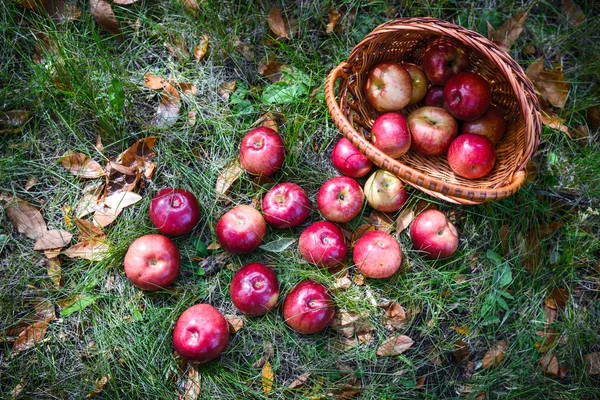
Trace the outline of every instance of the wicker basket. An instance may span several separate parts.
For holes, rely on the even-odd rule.
[[[526,176],[525,167],[538,146],[541,130],[538,100],[535,95],[533,86],[519,65],[505,52],[479,34],[447,22],[432,18],[400,18],[381,25],[363,39],[352,51],[347,61],[342,63],[331,71],[325,83],[325,97],[329,111],[339,130],[363,153],[376,165],[391,172],[412,186],[435,197],[457,204],[475,204],[502,199],[513,194],[524,184]],[[419,63],[421,55],[428,42],[442,36],[461,42],[470,49],[470,70],[481,75],[492,85],[492,102],[503,114],[507,122],[507,130],[504,137],[496,147],[497,157],[496,165],[490,174],[481,179],[469,180],[455,175],[444,156],[424,156],[411,151],[398,159],[393,159],[373,146],[369,139],[371,126],[379,114],[366,100],[363,91],[367,75],[371,68],[383,61],[411,61]],[[400,111],[406,116],[420,105],[413,105]]]

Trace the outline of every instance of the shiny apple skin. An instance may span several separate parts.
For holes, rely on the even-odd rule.
[[[399,243],[396,239],[387,232],[377,230],[366,233],[355,243],[353,255],[354,263],[359,271],[366,277],[378,279],[389,278],[399,270],[402,262],[402,255]]]
[[[267,223],[275,228],[280,229],[292,228],[298,226],[306,219],[310,212],[310,202],[305,191],[299,185],[289,182],[285,182],[276,185],[267,192],[262,201],[262,209],[264,217]]]
[[[490,173],[495,164],[496,156],[494,146],[490,140],[484,136],[472,134],[464,134],[457,137],[452,143],[448,151],[448,163],[453,171],[464,178],[475,179],[483,177]]]
[[[126,275],[134,285],[142,289],[152,291],[159,290],[172,284],[179,274],[180,270],[180,254],[178,249],[171,239],[165,236],[157,234],[150,234],[139,237],[129,247],[124,259],[124,269]]]
[[[439,39],[428,46],[421,59],[421,67],[429,81],[435,85],[444,85],[448,80],[452,76],[467,69],[469,65],[468,51],[466,47],[454,41],[446,39]]]
[[[332,152],[332,162],[334,166],[340,173],[353,178],[359,178],[365,176],[371,170],[373,165],[371,161],[354,146],[349,140],[344,137],[342,137],[335,145]]]
[[[411,63],[405,62],[400,63],[409,73],[411,80],[413,89],[411,98],[408,105],[413,105],[418,103],[425,97],[427,90],[428,82],[425,74],[422,69],[418,65]]]
[[[251,316],[263,315],[273,308],[277,302],[279,295],[279,286],[277,274],[271,269],[260,263],[252,263],[244,266],[233,276],[230,287],[230,296],[235,307],[244,314]]]
[[[219,219],[216,230],[218,240],[223,248],[231,253],[240,254],[250,253],[260,245],[266,233],[266,223],[261,213],[252,207],[245,205],[240,205],[230,210]]]
[[[494,146],[502,139],[506,130],[506,122],[501,112],[495,106],[490,106],[484,115],[476,120],[464,122],[461,129],[461,133],[466,134],[478,134],[487,137],[491,141]]]
[[[329,179],[322,184],[317,196],[317,205],[319,210],[326,219],[335,222],[342,223],[350,221],[359,214],[362,209],[364,202],[364,195],[362,189],[354,179],[346,176],[340,176]]]
[[[265,127],[258,127],[249,131],[242,140],[240,148],[240,161],[242,168],[254,175],[262,175],[269,176],[280,170],[284,161],[285,155],[284,143],[278,133],[272,129]]]
[[[283,316],[286,323],[293,329],[302,334],[313,334],[324,330],[330,323],[334,316],[335,312],[332,299],[324,286],[308,279],[297,284],[289,293],[284,301]]]
[[[491,99],[491,89],[489,83],[479,75],[471,72],[463,72],[453,76],[449,79],[444,87],[444,91],[443,95],[444,101],[444,107],[451,115],[460,120],[465,121],[470,121],[479,118],[486,112],[490,105]]]
[[[458,232],[455,226],[447,220],[446,215],[437,210],[427,210],[420,214],[412,223],[410,229],[410,233],[411,239],[415,248],[423,253],[425,258],[432,259],[442,259],[452,256],[455,252],[459,244]]]
[[[330,268],[338,265],[345,260],[348,248],[345,242],[343,233],[341,229],[333,223],[326,221],[320,221],[312,224],[303,231],[299,238],[299,248],[302,255],[309,263],[322,267]]]
[[[365,93],[367,101],[379,112],[398,111],[408,105],[412,96],[412,81],[409,73],[401,64],[392,62],[384,62],[377,65],[369,72],[365,86]]]
[[[443,108],[443,93],[444,89],[443,86],[435,85],[430,88],[427,92],[424,102],[424,106],[433,106]]]
[[[371,129],[371,140],[374,146],[379,149],[392,158],[398,158],[405,154],[410,149],[411,143],[411,135],[405,118],[401,114],[393,112],[388,112],[380,115],[375,121]]]
[[[200,210],[197,198],[190,192],[183,189],[165,188],[158,192],[153,198],[150,203],[149,212],[150,219],[152,223],[162,234],[174,236],[182,235],[190,232],[200,220]]]
[[[185,310],[177,320],[173,333],[173,344],[176,351],[184,358],[190,361],[198,363],[205,363],[215,359],[224,351],[228,344],[229,340],[229,330],[227,322],[221,313],[212,306],[208,304],[197,304]]]
[[[412,149],[421,154],[433,156],[440,155],[445,153],[458,132],[458,123],[445,109],[437,107],[425,106],[415,110],[408,116],[407,121],[412,137]]]
[[[371,207],[379,211],[386,212],[396,212],[405,204],[408,199],[409,195],[404,183],[397,177],[389,172],[381,169],[374,172],[367,180],[364,187],[364,192],[368,202]]]

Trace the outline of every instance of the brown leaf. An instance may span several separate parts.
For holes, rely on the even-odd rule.
[[[451,326],[450,329],[452,329],[456,331],[458,333],[464,336],[468,336],[470,334],[470,330],[468,326]]]
[[[201,375],[198,369],[197,365],[188,364],[187,378],[187,382],[185,384],[185,391],[183,395],[179,397],[179,400],[195,400],[199,398],[201,391]]]
[[[27,384],[28,383],[28,379],[27,377],[23,377],[20,381],[10,392],[9,397],[12,399],[16,399],[20,395]]]
[[[32,324],[22,331],[14,343],[12,349],[12,353],[14,353],[27,350],[33,347],[45,338],[48,326],[48,322],[44,321],[37,321]]]
[[[361,274],[359,273],[355,273],[353,277],[353,282],[358,286],[363,286],[364,284],[365,277]]]
[[[242,329],[244,325],[244,319],[236,315],[230,314],[229,314],[224,315],[224,316],[228,324],[230,334],[231,333],[235,333]]]
[[[116,192],[123,191],[133,191],[136,187],[137,183],[142,175],[148,179],[152,179],[157,164],[152,161],[154,156],[152,149],[157,139],[156,135],[137,140],[133,145],[107,164],[107,170],[109,177],[109,183],[107,191],[107,196]]]
[[[237,52],[241,54],[245,59],[249,61],[253,61],[255,57],[254,53],[250,47],[245,43],[239,40],[235,40],[233,44]]]
[[[34,245],[34,250],[41,250],[61,248],[67,246],[71,240],[73,235],[70,233],[63,230],[53,229],[45,232],[42,236],[38,238]]]
[[[52,257],[47,260],[46,264],[47,274],[50,278],[52,282],[55,289],[61,289],[63,286],[63,281],[61,271],[61,263],[58,257]]]
[[[56,22],[61,23],[69,22],[80,19],[82,13],[81,10],[66,1],[46,0],[42,0],[45,9],[48,15]]]
[[[139,0],[113,0],[114,5],[115,4],[122,5],[130,5],[135,3]]]
[[[8,218],[19,233],[23,234],[29,238],[36,239],[42,236],[47,231],[47,227],[40,210],[39,210],[31,205],[26,201],[14,196],[3,193],[2,200],[7,201],[5,208],[6,214]]]
[[[570,138],[572,137],[569,129],[567,125],[565,125],[565,120],[554,113],[548,114],[545,110],[541,110],[540,114],[542,123],[546,126],[552,129],[560,131],[566,134]]]
[[[68,153],[61,158],[60,160],[64,168],[68,170],[72,174],[81,178],[92,179],[106,175],[100,164],[86,155],[79,153]]]
[[[122,35],[119,23],[110,4],[109,4],[107,0],[90,0],[90,11],[92,15],[98,24],[108,32],[112,34],[117,36],[122,41]]]
[[[29,118],[30,112],[26,110],[12,110],[8,111],[0,111],[0,134],[5,133],[16,133],[21,131],[23,126]]]
[[[347,289],[351,286],[352,282],[349,277],[349,274],[347,269],[341,276],[336,277],[336,280],[334,286],[333,284],[333,289],[336,290],[343,290]]]
[[[516,41],[522,32],[525,20],[529,10],[526,10],[517,14],[504,22],[496,31],[488,21],[488,38],[502,49],[508,51],[510,48]]]
[[[217,90],[218,95],[223,99],[223,100],[228,101],[232,93],[236,90],[237,83],[236,79],[232,81],[226,82],[220,85]]]
[[[493,367],[499,365],[503,361],[505,353],[508,349],[509,342],[507,340],[503,339],[491,346],[484,356],[482,362],[482,368],[488,368]]]
[[[199,44],[198,44],[194,50],[193,54],[194,58],[197,62],[199,62],[203,59],[207,52],[209,44],[209,38],[206,34],[202,36],[202,37]]]
[[[192,11],[199,11],[200,9],[197,0],[183,0],[184,5],[187,10]]]
[[[563,15],[572,26],[578,26],[582,24],[585,20],[585,15],[577,4],[572,0],[561,0],[561,11]]]
[[[253,363],[252,367],[255,368],[259,368],[259,369],[263,368],[266,362],[273,357],[274,353],[274,351],[272,343],[268,341],[267,340],[264,344],[264,354],[258,360]]]
[[[268,23],[270,28],[277,37],[278,40],[283,38],[290,39],[290,29],[289,22],[283,18],[282,14],[277,6],[273,6],[270,10],[268,16]]]
[[[274,376],[270,362],[267,361],[263,367],[261,372],[262,380],[262,387],[265,394],[268,396],[272,388]]]
[[[165,41],[164,44],[170,54],[174,57],[179,60],[185,60],[189,59],[189,53],[187,45],[185,41],[181,35],[172,35],[170,38],[170,42]]]
[[[37,184],[38,180],[38,178],[34,176],[30,176],[32,177],[29,177],[25,185],[24,189],[27,191],[29,191],[33,186]]]
[[[558,333],[552,330],[547,330],[549,331],[543,330],[545,331],[540,331],[536,332],[537,336],[542,337],[542,341],[536,343],[535,346],[539,353],[545,353],[549,351],[553,346],[559,336]]]
[[[544,373],[545,374],[557,376],[559,375],[559,368],[558,361],[555,355],[551,353],[547,353],[539,359],[539,363]]]
[[[244,170],[241,166],[239,159],[235,159],[224,169],[218,177],[216,183],[215,187],[216,199],[221,200],[227,199],[227,194],[231,186],[244,174]]]
[[[326,28],[326,33],[329,34],[333,33],[336,27],[337,22],[341,16],[341,14],[333,9],[329,9],[328,12],[329,17],[329,21]]]
[[[102,211],[104,208],[104,203],[98,200],[98,195],[92,194],[85,194],[79,202],[76,208],[75,213],[75,217],[80,218],[84,217],[94,212],[98,211]]]
[[[508,255],[510,249],[509,248],[508,239],[510,232],[510,228],[508,224],[504,224],[498,231],[498,234],[501,244],[502,251],[504,255]]]
[[[548,297],[544,301],[547,307],[557,310],[563,310],[569,297],[567,290],[564,288],[554,288]]]
[[[594,353],[589,353],[584,356],[585,372],[590,375],[595,375],[600,374],[600,352],[592,352]]]
[[[564,80],[564,75],[562,69],[544,69],[544,58],[540,57],[527,67],[526,74],[531,80],[539,94],[540,100],[540,105],[543,110],[548,112],[547,118],[553,118],[553,112],[547,110],[544,104],[546,101],[556,108],[563,108],[570,88],[570,84]]]
[[[399,237],[400,233],[407,229],[415,218],[422,212],[429,209],[436,209],[436,206],[423,200],[419,200],[410,206],[405,206],[401,211],[396,219],[396,237]]]
[[[454,349],[455,349],[452,353],[453,357],[458,361],[456,362],[462,362],[469,359],[470,354],[470,350],[467,344],[461,339],[459,339],[455,344]]]
[[[80,219],[75,219],[75,223],[78,228],[80,232],[80,238],[84,239],[105,238],[106,236],[100,227],[86,220]]]
[[[384,327],[391,330],[397,330],[406,328],[409,322],[406,317],[406,313],[404,309],[398,302],[394,301],[390,301],[383,307],[385,310],[382,320]]]
[[[385,341],[378,347],[376,352],[377,356],[393,356],[401,354],[410,348],[415,342],[409,337],[405,335],[401,335],[394,337],[390,338]]]
[[[110,374],[103,376],[96,382],[96,385],[94,389],[89,393],[85,396],[85,398],[89,398],[93,397],[98,394],[99,394],[103,391],[104,387],[106,384],[111,378]]]
[[[375,327],[371,323],[367,315],[363,315],[353,312],[341,309],[336,311],[330,325],[332,329],[336,330],[340,334],[345,337],[349,338],[359,334],[375,331]]]
[[[54,307],[51,301],[47,299],[39,297],[33,300],[34,313],[33,318],[37,321],[43,321],[48,323],[56,319]]]
[[[180,112],[181,104],[181,100],[179,92],[172,84],[167,82],[164,87],[161,95],[161,99],[157,110],[157,114],[152,122],[154,126],[163,127],[170,127],[176,122]]]
[[[95,211],[93,218],[94,223],[103,228],[113,222],[124,209],[139,202],[142,198],[139,194],[131,192],[117,192],[107,197],[104,201],[104,208],[100,211]]]
[[[149,88],[153,90],[158,90],[162,89],[167,85],[167,81],[164,79],[152,74],[148,73],[144,75],[144,84]]]
[[[264,58],[259,62],[258,67],[258,73],[263,76],[267,78],[270,82],[274,83],[280,81],[282,76],[281,71],[283,64],[275,60],[273,56],[269,56]]]
[[[179,82],[178,85],[181,91],[185,94],[196,95],[198,91],[194,84],[185,82]]]
[[[295,389],[304,387],[306,384],[311,375],[310,373],[304,373],[298,377],[290,384],[288,386],[289,389]]]
[[[70,258],[78,258],[85,259],[93,261],[99,261],[103,259],[107,254],[109,250],[109,246],[108,243],[102,240],[92,239],[88,239],[90,240],[85,240],[72,246],[63,253]]]
[[[373,210],[367,218],[367,222],[368,221],[373,224],[375,230],[385,231],[385,232],[389,233],[393,230],[394,226],[394,219],[390,215],[377,210]]]
[[[375,226],[372,224],[360,224],[353,232],[351,242],[351,246],[354,247],[355,243],[367,233],[375,230]]]

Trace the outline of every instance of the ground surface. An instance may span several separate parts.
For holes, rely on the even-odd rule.
[[[104,165],[141,138],[158,136],[154,149],[156,169],[152,180],[142,178],[136,191],[143,197],[104,229],[109,249],[99,262],[59,255],[61,281],[48,276],[49,261],[42,251],[33,251],[35,241],[18,232],[9,219],[6,201],[0,209],[0,397],[42,398],[175,398],[183,394],[191,369],[174,354],[170,336],[178,314],[195,303],[208,302],[225,314],[239,314],[231,304],[228,288],[233,272],[253,260],[275,266],[284,293],[303,278],[312,278],[331,288],[338,309],[358,314],[374,327],[369,336],[351,331],[345,342],[334,328],[308,337],[289,330],[277,309],[260,318],[246,318],[220,360],[198,367],[202,398],[263,398],[265,389],[272,398],[466,398],[599,399],[600,378],[589,360],[600,351],[599,331],[600,321],[600,158],[597,119],[600,75],[599,10],[595,1],[577,1],[585,19],[566,18],[562,2],[464,1],[420,2],[300,1],[276,4],[292,25],[290,39],[270,40],[268,17],[271,2],[205,1],[195,13],[178,2],[141,1],[131,5],[112,5],[123,32],[121,41],[102,30],[90,13],[88,1],[75,3],[83,12],[78,20],[58,23],[40,13],[8,0],[0,5],[0,110],[29,110],[28,121],[0,134],[0,189],[8,196],[16,196],[41,209],[48,228],[80,233],[73,221],[85,185],[102,179],[84,180],[67,172],[59,160],[67,152],[82,152]],[[225,167],[236,159],[240,139],[265,112],[276,113],[287,152],[284,168],[274,179],[303,185],[314,203],[320,183],[337,174],[330,161],[331,150],[339,135],[323,101],[323,83],[328,72],[347,57],[354,45],[379,24],[399,16],[435,16],[487,35],[487,20],[497,30],[505,20],[529,8],[529,14],[509,53],[525,69],[542,56],[545,69],[562,69],[568,90],[565,106],[553,108],[571,134],[544,127],[535,162],[539,171],[534,181],[509,199],[469,208],[443,203],[414,190],[408,208],[422,199],[449,214],[461,233],[459,250],[450,260],[426,261],[413,249],[406,230],[398,235],[406,259],[404,271],[385,281],[360,281],[349,263],[349,286],[334,291],[337,277],[303,263],[295,243],[281,252],[260,250],[249,255],[220,259],[225,267],[211,277],[197,264],[212,265],[203,246],[215,242],[213,225],[232,204],[249,204],[273,183],[255,184],[249,175],[241,175],[228,191],[232,201],[215,200],[215,184]],[[182,272],[172,289],[147,294],[133,287],[123,273],[122,260],[129,244],[137,237],[154,231],[146,212],[151,196],[166,185],[186,188],[200,197],[202,220],[192,233],[175,239],[183,258]],[[154,120],[161,93],[144,85],[145,73],[195,85],[197,94],[182,94],[178,119]],[[290,68],[286,83],[273,84],[258,71],[266,54]],[[377,357],[379,344],[396,335],[408,335],[415,343],[400,356]],[[397,325],[382,322],[385,310],[377,306],[391,300],[403,306],[407,317],[395,316]],[[264,242],[296,238],[306,225],[321,218],[316,211],[308,222],[293,231],[269,231]],[[501,339],[508,342],[501,364],[489,367],[483,356]],[[192,54],[204,35],[208,35],[209,49],[199,63]],[[332,33],[326,32],[331,10],[342,14]],[[263,382],[265,359],[273,369],[273,383]],[[220,85],[236,80],[236,91],[227,97]],[[288,386],[304,373],[311,374],[299,389]],[[366,222],[371,210],[367,209],[350,227]],[[189,112],[195,113],[195,124],[189,123]],[[80,301],[68,306],[78,294]]]

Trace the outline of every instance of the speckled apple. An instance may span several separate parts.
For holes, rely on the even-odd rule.
[[[164,288],[172,284],[179,274],[180,270],[180,254],[175,244],[168,237],[157,234],[149,234],[140,237],[133,242],[129,247],[124,259],[124,269],[126,275],[134,285],[142,289],[152,291]]]
[[[353,179],[346,176],[340,176],[329,179],[322,184],[317,196],[317,205],[319,210],[326,219],[335,222],[341,223],[350,221],[359,214],[362,209],[364,202],[364,196],[361,186]]]
[[[383,231],[377,230],[366,233],[355,243],[353,254],[354,263],[359,271],[366,277],[380,279],[390,277],[397,272],[400,268],[402,260],[402,255],[399,243],[393,236]]]
[[[418,215],[412,223],[409,231],[414,247],[422,252],[425,257],[429,259],[446,258],[452,256],[457,249],[459,241],[457,228],[448,220],[445,214],[437,210],[427,210]]]
[[[261,243],[266,233],[266,223],[261,213],[251,206],[244,205],[240,205],[226,212],[219,220],[216,229],[217,238],[224,249],[232,253],[239,254],[249,253],[256,249]]]
[[[342,230],[336,225],[328,221],[320,221],[314,223],[305,229],[301,234],[299,238],[299,249],[303,257],[310,263],[322,267],[328,268],[337,266],[345,260],[348,248],[346,244]]]
[[[286,297],[283,308],[283,316],[286,323],[293,329],[302,334],[313,334],[324,330],[330,323],[334,316],[335,312],[333,302],[331,297],[324,286],[312,280],[307,280],[299,283],[292,289]]]
[[[165,188],[158,192],[153,198],[150,203],[149,210],[149,216],[152,223],[162,234],[176,236],[188,233],[193,229],[200,219],[200,210],[198,201],[194,194],[183,189],[169,188]]]
[[[289,182],[285,182],[276,185],[269,190],[264,197],[262,203],[262,209],[265,220],[270,225],[278,229],[292,228],[298,226],[306,219],[310,212],[310,202],[305,192],[299,185]]]
[[[284,143],[279,135],[275,130],[265,127],[258,127],[249,131],[242,140],[239,153],[241,166],[251,174],[268,176],[272,175],[280,169],[284,161],[285,155]]]

